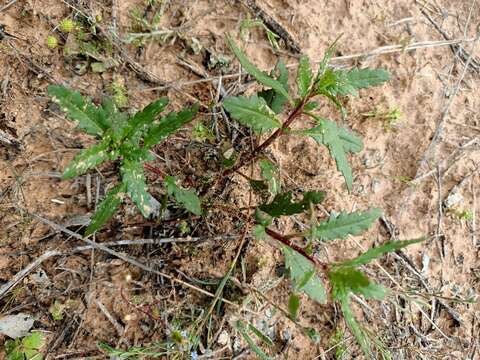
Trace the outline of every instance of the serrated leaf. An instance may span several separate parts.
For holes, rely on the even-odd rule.
[[[347,157],[347,152],[357,152],[361,151],[363,147],[361,139],[359,137],[343,128],[339,128],[335,122],[317,117],[316,115],[309,113],[308,115],[313,116],[319,123],[319,125],[311,129],[301,132],[305,135],[311,136],[317,143],[327,146],[331,155],[335,160],[337,168],[342,174],[345,180],[348,191],[352,191],[353,175]]]
[[[321,304],[325,304],[327,300],[327,295],[321,279],[315,274],[315,265],[302,255],[290,248],[284,246],[282,249],[285,257],[285,266],[289,269],[292,283],[296,291],[300,291],[305,293],[311,298]]]
[[[102,108],[98,108],[92,104],[91,100],[82,96],[79,92],[70,90],[61,85],[50,85],[48,88],[48,93],[52,98],[52,100],[60,106],[61,110],[67,113],[69,118],[78,122],[78,127],[82,129],[89,134],[100,136],[111,126]]]
[[[341,266],[358,266],[366,264],[375,259],[386,253],[393,252],[400,249],[413,244],[418,243],[424,240],[424,238],[419,238],[419,239],[396,241],[389,242],[383,245],[368,250],[364,253],[354,259],[345,261],[338,264]]]
[[[161,98],[149,104],[142,110],[137,112],[133,117],[128,120],[128,124],[124,129],[123,137],[128,138],[133,135],[144,126],[152,123],[156,118],[164,109],[168,102],[168,98]]]
[[[83,150],[69,163],[62,176],[63,179],[69,179],[81,175],[85,173],[89,170],[97,166],[115,156],[111,154],[106,144],[100,143]]]
[[[224,108],[229,112],[231,116],[245,126],[252,128],[255,132],[260,133],[273,129],[281,127],[281,124],[273,111],[268,106],[264,99],[255,95],[248,98],[243,96],[226,98],[223,103]]]
[[[381,286],[371,282],[365,274],[352,267],[338,267],[330,271],[328,275],[332,289],[332,296],[334,300],[340,300],[348,294],[353,293],[363,295],[367,298],[373,298],[378,300],[382,300],[386,292],[386,290]]]
[[[143,166],[141,162],[136,161],[129,159],[124,159],[121,166],[122,180],[126,187],[126,192],[130,197],[142,214],[146,218],[155,213],[155,206],[152,202],[152,198],[147,189],[146,181],[143,170]]]
[[[158,125],[151,127],[147,133],[144,138],[144,146],[149,148],[165,139],[170,135],[174,133],[181,128],[186,124],[193,120],[199,109],[199,105],[197,104],[192,106],[184,109],[179,112],[171,112],[165,117],[161,119]]]
[[[281,190],[280,180],[278,174],[278,168],[271,162],[265,159],[261,159],[259,164],[261,171],[261,175],[266,181],[268,185],[268,189],[271,194],[274,195],[278,194]]]
[[[276,115],[282,112],[284,105],[287,100],[285,96],[273,89],[267,89],[258,93],[258,96],[264,98],[268,106],[273,110]],[[274,70],[271,75],[273,77],[275,73],[279,73],[276,79],[283,85],[284,89],[288,92],[288,70],[283,62],[284,61],[279,60]]]
[[[261,349],[260,349],[249,335],[245,325],[241,320],[237,320],[235,324],[235,327],[240,333],[249,346],[252,351],[262,360],[270,360],[273,358],[271,358]]]
[[[290,317],[294,320],[296,320],[300,306],[300,298],[297,294],[293,293],[292,293],[289,298],[288,303],[288,308],[290,315]]]
[[[379,85],[390,79],[390,75],[389,72],[383,69],[370,69],[337,70],[332,70],[330,69],[326,70],[321,78],[317,87],[317,93],[326,95],[328,94],[334,97],[341,95],[349,95],[358,96],[358,89]]]
[[[311,231],[312,238],[315,238],[323,241],[327,241],[337,239],[344,239],[349,235],[358,235],[363,231],[368,229],[372,223],[378,219],[381,215],[381,210],[377,208],[372,209],[364,212],[358,211],[351,213],[343,212],[337,215],[332,214],[329,219],[313,227]]]
[[[305,97],[308,93],[313,79],[313,75],[308,57],[304,55],[300,58],[297,74],[297,78],[298,94],[301,98]]]
[[[85,231],[85,236],[89,236],[102,227],[113,215],[123,200],[124,194],[126,187],[123,183],[115,187],[110,191],[106,195],[104,199],[99,203],[95,212],[91,220],[89,225]]]
[[[342,127],[337,128],[339,129],[338,133],[340,138],[342,142],[343,147],[346,152],[357,153],[363,150],[363,144],[362,139],[355,134]]]
[[[184,208],[196,215],[201,215],[202,213],[201,204],[200,200],[194,191],[188,190],[182,188],[177,185],[175,177],[171,176],[167,176],[164,181],[169,195],[174,197]]]
[[[353,69],[347,72],[346,78],[348,83],[354,88],[357,89],[366,88],[380,85],[389,80],[390,80],[391,76],[389,72],[384,69],[375,69],[365,68],[363,69]]]
[[[226,38],[230,48],[234,53],[237,58],[244,69],[259,82],[268,87],[273,89],[277,92],[281,94],[291,102],[293,102],[289,96],[288,92],[280,81],[274,79],[269,76],[264,72],[259,69],[252,63],[248,59],[245,54],[235,43],[231,37],[227,34]]]
[[[323,201],[326,193],[319,191],[310,191],[304,193],[302,201],[296,202],[292,202],[292,192],[277,194],[271,203],[267,204],[263,204],[259,206],[259,209],[271,216],[276,217],[295,214],[303,212],[309,208],[310,204],[317,204]]]

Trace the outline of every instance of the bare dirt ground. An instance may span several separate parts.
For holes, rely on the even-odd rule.
[[[255,84],[227,76],[240,70],[224,39],[228,31],[238,39],[242,20],[256,17],[241,1],[146,1],[138,0],[98,1],[25,0],[0,3],[0,23],[11,37],[0,34],[0,286],[4,286],[21,270],[50,250],[60,251],[32,269],[0,298],[0,315],[27,313],[35,317],[34,329],[42,332],[47,340],[43,350],[47,359],[103,359],[109,356],[98,347],[101,342],[120,349],[172,343],[176,331],[187,333],[198,319],[208,319],[200,328],[199,358],[226,359],[256,358],[234,326],[236,319],[248,319],[273,339],[273,347],[262,346],[268,354],[277,359],[351,359],[363,357],[334,305],[321,306],[305,298],[297,325],[282,315],[278,308],[286,308],[289,285],[282,277],[282,256],[276,244],[247,237],[242,247],[240,238],[249,225],[236,211],[260,200],[250,192],[248,182],[236,175],[208,201],[212,206],[205,217],[189,217],[172,206],[170,218],[146,221],[128,203],[96,237],[96,242],[163,238],[171,242],[115,247],[119,251],[197,288],[191,289],[96,250],[73,252],[82,242],[38,220],[33,214],[80,233],[86,217],[116,177],[115,163],[72,181],[62,181],[59,175],[78,150],[95,142],[78,131],[51,102],[45,91],[50,83],[63,83],[97,100],[111,93],[113,81],[125,85],[129,107],[138,109],[160,96],[167,95],[176,109],[187,103],[200,102],[202,109],[197,121],[212,129],[213,139],[196,142],[190,126],[157,147],[155,166],[182,179],[184,185],[207,194],[208,180],[221,169],[220,154],[232,147],[238,152],[248,149],[254,140],[243,128],[212,115],[211,106],[217,101],[218,75],[226,75],[222,83],[250,94]],[[283,27],[312,61],[320,61],[326,48],[342,33],[332,65],[382,67],[392,72],[392,80],[382,87],[360,92],[359,98],[345,100],[349,113],[345,125],[362,135],[366,149],[352,160],[355,175],[353,192],[349,195],[326,150],[306,138],[283,137],[267,150],[267,156],[279,165],[285,190],[326,190],[325,211],[383,208],[383,220],[364,235],[319,248],[319,255],[332,262],[391,239],[405,239],[427,235],[428,240],[368,266],[368,274],[392,290],[389,299],[383,303],[356,301],[357,316],[392,353],[393,359],[480,359],[480,307],[476,301],[480,286],[478,215],[480,143],[479,46],[480,5],[473,0],[394,1],[356,0],[332,1],[307,0],[257,0],[257,4]],[[251,29],[241,45],[260,68],[270,70],[279,56],[292,66],[298,63],[298,53],[280,43],[281,49],[275,52],[260,28]],[[56,28],[67,17],[86,24],[86,17],[97,24],[87,31],[87,41],[96,42],[98,52],[91,56],[64,52],[72,40]],[[213,293],[239,250],[240,262],[221,296],[241,306],[218,305],[208,314],[212,299],[197,289]],[[156,31],[162,35],[146,38],[140,46],[119,41],[138,31],[146,31],[132,13],[149,23],[159,10],[162,14]],[[164,358],[191,358],[187,339],[177,340]],[[156,174],[148,173],[151,194],[161,196],[163,183]],[[50,308],[55,301],[66,305],[61,320],[53,320]],[[297,228],[302,219],[281,221],[276,224],[280,232]],[[300,330],[311,326],[321,337],[316,343]],[[44,45],[49,34],[59,38],[59,46],[52,50]],[[342,121],[333,107],[325,105],[324,115]],[[104,72],[92,72],[91,62],[108,64]],[[387,115],[397,108],[402,115],[395,122]],[[221,198],[229,205],[219,206]]]

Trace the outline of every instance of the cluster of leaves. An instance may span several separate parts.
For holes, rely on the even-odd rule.
[[[22,338],[18,338],[14,340],[7,340],[5,343],[6,359],[9,360],[42,360],[43,358],[42,354],[39,352],[40,348],[44,345],[44,338],[42,334],[38,332],[34,332]]]
[[[357,95],[359,89],[380,85],[391,77],[385,69],[370,69],[334,70],[327,65],[334,52],[334,45],[328,50],[316,73],[314,73],[307,57],[303,56],[300,61],[297,73],[297,98],[292,97],[289,93],[288,78],[288,71],[283,63],[279,62],[273,72],[269,75],[257,68],[231,38],[227,37],[228,43],[244,69],[267,89],[249,97],[240,96],[225,98],[223,105],[233,118],[257,133],[264,133],[279,129],[287,133],[289,124],[281,123],[279,116],[287,102],[294,107],[288,118],[299,117],[303,115],[313,118],[317,126],[299,131],[291,131],[292,134],[310,136],[318,143],[326,146],[335,160],[338,170],[343,174],[349,192],[352,188],[353,176],[347,157],[348,153],[359,153],[363,147],[362,141],[359,136],[339,125],[334,121],[323,118],[314,112],[319,104],[312,99],[318,96],[324,96],[330,100],[343,111],[340,100],[340,96]]]
[[[302,293],[319,303],[325,304],[329,298],[339,303],[349,328],[366,354],[372,354],[372,346],[363,328],[354,318],[350,303],[353,294],[370,299],[383,299],[387,291],[367,277],[359,268],[386,253],[394,251],[421,240],[395,241],[369,250],[356,258],[332,264],[322,264],[312,255],[315,244],[345,238],[350,235],[359,235],[381,216],[380,209],[334,214],[320,223],[316,223],[314,209],[326,197],[323,191],[305,192],[301,200],[294,202],[292,192],[281,192],[279,172],[269,160],[261,159],[259,163],[263,180],[249,180],[253,188],[268,191],[271,200],[259,206],[256,212],[256,237],[271,236],[282,243],[282,250],[293,288],[288,304],[291,318],[297,318]],[[306,136],[327,147],[345,181],[348,191],[352,191],[353,175],[348,160],[348,154],[361,152],[363,146],[361,138],[353,132],[318,114],[318,103],[313,99],[318,96],[327,98],[345,114],[341,99],[348,95],[356,96],[359,89],[382,84],[391,77],[384,69],[333,69],[327,65],[334,51],[334,46],[330,47],[315,73],[307,57],[303,56],[300,60],[296,78],[297,92],[291,96],[288,83],[289,74],[285,65],[280,61],[270,75],[264,72],[250,62],[242,50],[227,36],[228,43],[244,69],[266,88],[249,97],[240,96],[224,98],[223,106],[230,116],[259,134],[269,133],[272,140],[282,134]],[[166,98],[160,98],[132,116],[119,111],[114,101],[105,98],[101,106],[97,106],[77,92],[58,86],[49,86],[49,92],[53,99],[83,131],[100,138],[100,142],[79,153],[66,169],[62,178],[67,179],[81,175],[107,161],[119,160],[122,181],[110,191],[99,205],[86,231],[87,236],[97,230],[110,219],[127,194],[144,216],[148,217],[159,212],[160,203],[148,192],[143,170],[145,162],[152,159],[150,149],[193,119],[198,111],[197,105],[159,117],[169,102]],[[310,212],[311,227],[302,233],[284,236],[273,232],[269,227],[275,218],[304,213]],[[189,211],[199,216],[202,212],[200,201],[194,192],[179,187],[174,177],[166,176],[164,180],[165,192]],[[264,336],[254,326],[238,321],[236,327],[258,356],[263,358],[264,352],[256,346],[250,334],[254,334],[265,342]],[[312,119],[315,124],[294,131],[289,128],[293,121],[302,117]],[[295,245],[291,240],[295,236],[308,240],[304,246]],[[281,123],[280,116],[286,107],[290,108],[285,121]]]
[[[285,236],[282,242],[282,249],[292,285],[293,291],[289,299],[288,306],[291,318],[296,319],[300,306],[300,292],[321,304],[326,304],[329,298],[339,303],[346,322],[351,331],[366,354],[372,354],[371,344],[367,334],[355,319],[350,306],[350,298],[352,294],[361,295],[367,299],[382,300],[388,291],[382,286],[372,281],[358,268],[387,253],[395,251],[424,239],[419,239],[389,242],[383,245],[369,250],[355,258],[332,264],[319,266],[312,254],[312,247],[315,243],[332,241],[338,239],[345,239],[350,235],[358,235],[369,228],[381,215],[381,211],[376,208],[366,211],[357,211],[350,213],[342,212],[338,214],[331,214],[327,220],[317,223],[313,220],[310,228],[302,233],[293,235],[309,240],[305,247],[294,246],[290,241],[291,236]],[[314,205],[320,203],[323,199],[325,194],[321,192],[306,192],[301,201],[292,202],[292,192],[277,194],[270,203],[260,205],[257,210],[257,236],[268,234],[268,227],[272,222],[273,218],[292,215],[312,210]],[[328,295],[323,278],[328,279],[330,292]]]
[[[264,237],[268,234],[282,242],[282,250],[293,288],[288,304],[291,318],[296,319],[300,306],[300,292],[319,303],[325,304],[329,298],[339,303],[348,326],[366,355],[372,354],[372,347],[366,332],[354,318],[350,303],[351,294],[360,295],[368,299],[382,300],[387,292],[385,288],[373,282],[358,268],[382,255],[400,249],[423,239],[390,242],[367,251],[356,258],[333,264],[319,264],[311,252],[315,243],[343,239],[350,235],[359,235],[381,216],[380,210],[375,208],[367,211],[333,214],[326,220],[317,224],[312,220],[311,228],[300,234],[273,236],[269,227],[275,217],[295,215],[309,210],[311,220],[314,207],[324,199],[325,193],[317,191],[305,192],[301,201],[292,201],[292,192],[280,193],[280,183],[273,165],[264,159],[260,164],[263,180],[250,180],[255,189],[263,187],[269,190],[272,200],[258,207],[256,213],[256,237]],[[225,98],[223,105],[232,118],[260,134],[275,131],[274,136],[280,128],[283,133],[312,137],[317,143],[327,147],[344,179],[348,190],[352,191],[353,175],[348,160],[348,153],[359,153],[363,149],[362,138],[333,121],[322,117],[315,112],[319,104],[312,99],[321,95],[331,101],[345,114],[341,101],[341,96],[358,95],[358,90],[382,84],[391,77],[384,69],[332,69],[327,65],[334,51],[334,46],[328,49],[316,72],[312,71],[308,58],[304,56],[300,59],[296,80],[297,86],[296,98],[289,94],[288,70],[281,61],[270,75],[257,68],[231,38],[226,37],[230,47],[245,70],[266,88],[250,97],[241,96]],[[314,120],[316,126],[296,131],[289,130],[290,123],[303,115]],[[282,125],[279,115],[288,103],[293,109]],[[291,243],[289,239],[296,236],[307,239],[307,244],[303,247]],[[329,294],[324,282],[329,281]],[[240,331],[245,336],[245,326]],[[261,350],[254,348],[259,355]]]
[[[160,117],[168,103],[168,98],[162,98],[149,104],[142,110],[131,116],[124,112],[120,112],[113,101],[106,97],[101,106],[94,105],[91,100],[82,96],[78,92],[70,90],[62,86],[53,85],[48,88],[49,95],[71,119],[78,122],[78,127],[87,133],[100,138],[100,142],[80,152],[67,167],[63,174],[63,179],[69,179],[83,174],[107,161],[120,160],[121,183],[111,189],[97,208],[85,233],[90,235],[101,227],[111,218],[127,194],[145,218],[159,213],[160,203],[149,193],[144,173],[144,162],[154,159],[149,150],[192,120],[198,112],[198,105],[194,105],[177,112],[169,112],[166,116]],[[166,191],[189,211],[197,215],[201,214],[200,201],[194,192],[182,188],[177,185],[174,177],[169,176],[165,178]]]

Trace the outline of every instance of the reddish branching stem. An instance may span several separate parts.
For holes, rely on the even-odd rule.
[[[329,268],[328,264],[321,262],[311,255],[307,253],[304,249],[299,246],[295,244],[289,239],[273,230],[269,228],[265,228],[265,232],[271,237],[289,247],[296,251],[312,262],[316,266],[322,271],[326,273],[328,272]]]
[[[166,175],[163,171],[153,166],[146,163],[144,165],[144,169],[145,169],[151,172],[156,174],[157,175],[161,178],[164,178]]]
[[[228,169],[223,172],[223,176],[228,176],[237,171],[243,167],[250,164],[257,158],[259,154],[272,144],[277,138],[284,134],[286,130],[290,127],[294,120],[299,117],[302,113],[305,105],[311,97],[307,96],[292,110],[287,118],[283,124],[281,128],[278,129],[271,135],[262,143],[255,148],[249,155],[242,157],[238,163],[231,168]]]

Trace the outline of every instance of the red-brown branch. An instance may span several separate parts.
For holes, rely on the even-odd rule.
[[[305,257],[324,272],[328,272],[329,267],[328,264],[321,262],[308,253],[301,247],[293,243],[288,239],[284,236],[269,228],[265,228],[265,232],[271,237],[289,247],[296,251]]]
[[[287,130],[298,116],[302,114],[303,108],[310,98],[311,97],[305,97],[292,111],[287,118],[283,124],[281,128],[278,129],[269,137],[261,144],[254,149],[250,154],[246,156],[241,158],[239,162],[231,168],[227,169],[223,172],[223,176],[228,176],[254,161],[260,153],[268,147],[279,137],[285,133],[285,130]]]

